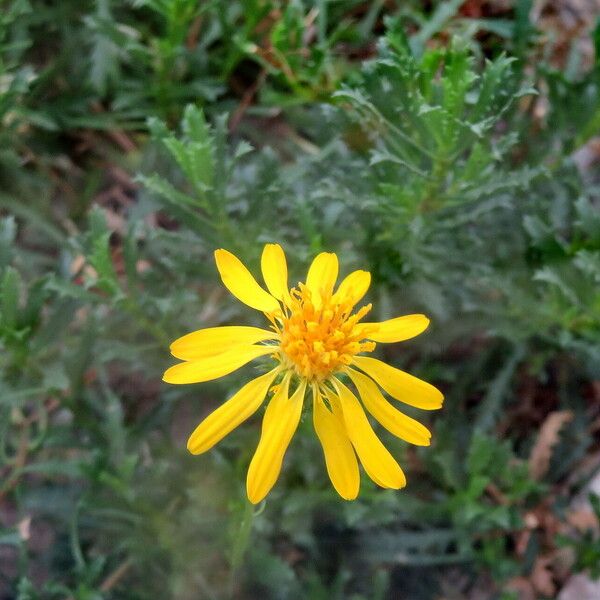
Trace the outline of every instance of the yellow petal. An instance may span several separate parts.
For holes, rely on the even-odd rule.
[[[203,382],[208,381],[222,377],[234,371],[256,358],[274,352],[275,348],[271,346],[259,345],[252,346],[242,347],[197,361],[180,363],[166,370],[163,376],[163,381],[173,384],[183,384]]]
[[[280,473],[285,452],[297,428],[301,415],[306,384],[303,380],[292,396],[288,397],[289,376],[285,380],[269,403],[263,419],[261,437],[256,451],[252,459],[247,476],[247,494],[249,501],[255,504],[263,500],[275,483]]]
[[[410,443],[422,446],[430,446],[431,432],[422,424],[394,408],[384,397],[373,380],[353,369],[347,369],[347,373],[355,385],[366,408],[380,424],[393,434]]]
[[[338,287],[333,297],[333,301],[341,302],[345,300],[354,305],[362,299],[368,290],[371,282],[371,276],[369,272],[361,270],[358,270],[351,273],[346,277],[342,281]]]
[[[280,309],[279,304],[276,299],[259,285],[248,270],[236,256],[224,249],[219,249],[214,252],[217,267],[223,282],[229,291],[241,301],[251,307],[264,312],[274,312]]]
[[[377,359],[369,357],[355,356],[352,363],[358,367],[373,379],[392,397],[407,404],[426,410],[433,410],[441,407],[444,399],[443,394],[436,388],[430,384],[407,373],[391,366]]]
[[[316,389],[313,398],[313,421],[315,430],[323,449],[327,470],[331,481],[338,494],[346,500],[352,500],[356,498],[359,492],[360,478],[356,456],[346,432],[339,408],[332,413],[325,405],[322,398]]]
[[[348,436],[346,425],[344,421],[344,417],[342,408],[339,397],[332,392],[326,389],[326,395],[328,402],[332,409],[334,414],[338,416],[343,425],[345,435]],[[384,488],[388,488],[389,487],[378,478],[377,473],[369,469],[370,465],[369,463],[363,463],[363,467],[368,476],[378,485]]]
[[[306,286],[313,294],[313,302],[316,306],[320,306],[321,297],[326,297],[331,295],[337,278],[339,268],[337,255],[333,253],[329,253],[323,252],[316,256],[312,262],[307,275]]]
[[[338,392],[344,420],[349,437],[367,473],[379,486],[394,489],[398,489],[406,485],[406,477],[397,462],[375,434],[356,396],[343,384],[338,379],[332,379]]]
[[[193,454],[200,454],[210,449],[230,432],[253,414],[261,405],[269,388],[277,373],[277,368],[245,384],[236,394],[213,412],[201,422],[191,435],[188,441],[187,448]]]
[[[377,342],[386,343],[392,343],[407,340],[417,336],[427,329],[430,322],[426,316],[421,314],[412,314],[403,316],[377,323],[364,323],[361,325],[372,328],[377,325],[377,329],[368,334],[367,338]]]
[[[289,305],[288,271],[285,254],[282,248],[277,244],[266,244],[263,250],[261,261],[261,268],[264,280],[270,293],[277,299]]]
[[[257,342],[273,339],[277,337],[274,332],[258,328],[246,326],[225,326],[201,329],[180,337],[171,344],[170,349],[172,355],[182,360],[192,361],[228,352],[238,346],[248,346]]]

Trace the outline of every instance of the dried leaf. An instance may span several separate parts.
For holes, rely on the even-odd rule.
[[[565,410],[552,412],[547,417],[541,427],[536,441],[529,458],[529,470],[532,477],[537,480],[544,476],[548,470],[553,447],[555,446],[558,441],[560,431],[565,424],[572,420],[574,415],[572,411]]]
[[[505,587],[506,590],[517,592],[519,600],[536,600],[536,595],[535,590],[531,582],[526,578],[521,576],[519,577],[515,577],[508,581]]]
[[[553,580],[553,573],[551,568],[552,558],[542,556],[536,559],[530,578],[531,583],[540,596],[555,597],[556,586]]]
[[[17,524],[17,528],[20,538],[25,541],[29,540],[31,533],[31,516],[28,516],[23,519]]]
[[[566,516],[566,519],[569,524],[580,532],[584,532],[590,530],[598,531],[599,527],[598,519],[592,509],[584,506],[583,508],[575,509],[568,512]]]

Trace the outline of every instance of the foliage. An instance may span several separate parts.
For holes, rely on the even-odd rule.
[[[48,2],[19,0],[3,3],[0,13],[0,416],[0,597],[25,599],[80,598],[224,598],[230,590],[238,598],[435,598],[449,589],[460,599],[483,587],[491,598],[511,598],[510,581],[529,580],[535,597],[548,596],[533,577],[538,559],[557,550],[553,525],[587,478],[596,453],[600,351],[600,226],[597,173],[580,156],[593,153],[599,110],[598,60],[586,71],[563,70],[540,56],[541,37],[524,1],[500,15],[468,16],[475,3],[367,3],[359,0],[194,2],[187,0]],[[344,255],[344,267],[370,269],[380,318],[421,311],[433,318],[428,335],[389,350],[388,361],[435,382],[446,392],[446,408],[430,418],[433,446],[415,449],[390,438],[384,440],[406,469],[409,485],[398,493],[365,482],[358,501],[343,504],[331,491],[307,413],[287,457],[282,478],[254,522],[245,559],[231,555],[244,513],[242,478],[259,435],[255,419],[203,457],[188,457],[184,441],[196,422],[236,389],[242,377],[202,386],[162,386],[159,375],[169,365],[168,342],[187,331],[253,318],[220,289],[211,259],[215,247],[227,247],[256,268],[263,242],[284,244],[298,280],[313,254],[328,248]],[[573,415],[548,446],[549,469],[536,477],[528,463],[544,421],[557,409]],[[575,570],[593,569],[597,554],[596,531],[568,544],[576,553]],[[535,106],[549,107],[541,120]]]

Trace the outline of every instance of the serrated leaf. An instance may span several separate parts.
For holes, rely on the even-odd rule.
[[[57,277],[53,277],[48,281],[47,286],[48,290],[56,293],[59,297],[75,299],[90,303],[95,303],[100,301],[100,298],[96,295],[86,290],[83,286],[75,284],[71,282]]]
[[[146,176],[142,175],[138,175],[135,179],[147,188],[162,198],[168,200],[170,204],[176,204],[189,207],[197,207],[203,205],[198,199],[181,192],[165,179],[157,175]]]
[[[489,385],[486,393],[477,410],[477,416],[475,420],[474,427],[477,432],[486,432],[490,430],[496,421],[501,410],[503,404],[508,398],[508,394],[514,373],[525,354],[524,346],[518,345],[512,352],[504,364],[491,381]]]
[[[209,145],[211,140],[210,131],[202,110],[194,105],[191,104],[186,106],[182,122],[182,130],[189,140],[204,145]]]

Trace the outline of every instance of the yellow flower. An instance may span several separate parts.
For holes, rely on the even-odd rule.
[[[335,253],[321,253],[312,262],[305,282],[289,290],[286,256],[278,244],[267,244],[262,252],[261,268],[267,291],[260,285],[237,257],[223,248],[215,251],[216,264],[224,284],[233,295],[249,306],[264,313],[271,325],[271,330],[245,326],[227,326],[203,329],[181,337],[170,346],[171,353],[183,362],[168,369],[162,378],[168,383],[183,384],[209,381],[229,374],[256,358],[269,355],[275,367],[249,382],[204,420],[189,437],[188,448],[193,455],[205,452],[258,410],[270,390],[272,394],[263,419],[261,437],[248,471],[247,494],[252,504],[263,500],[278,479],[285,452],[299,423],[307,390],[312,394],[314,428],[322,446],[327,470],[333,486],[342,498],[349,500],[357,497],[360,483],[357,456],[369,477],[382,488],[400,489],[407,483],[403,471],[372,429],[363,407],[385,428],[405,441],[421,446],[429,446],[431,434],[423,425],[396,409],[383,395],[380,388],[394,399],[425,410],[440,409],[443,399],[441,392],[428,383],[365,354],[374,351],[376,343],[392,343],[414,338],[427,328],[429,321],[424,315],[412,314],[377,323],[361,321],[371,309],[371,303],[352,312],[370,286],[370,273],[360,270],[352,272],[334,289],[338,275],[338,259]],[[358,391],[362,404],[349,386],[341,381],[342,374]]]

